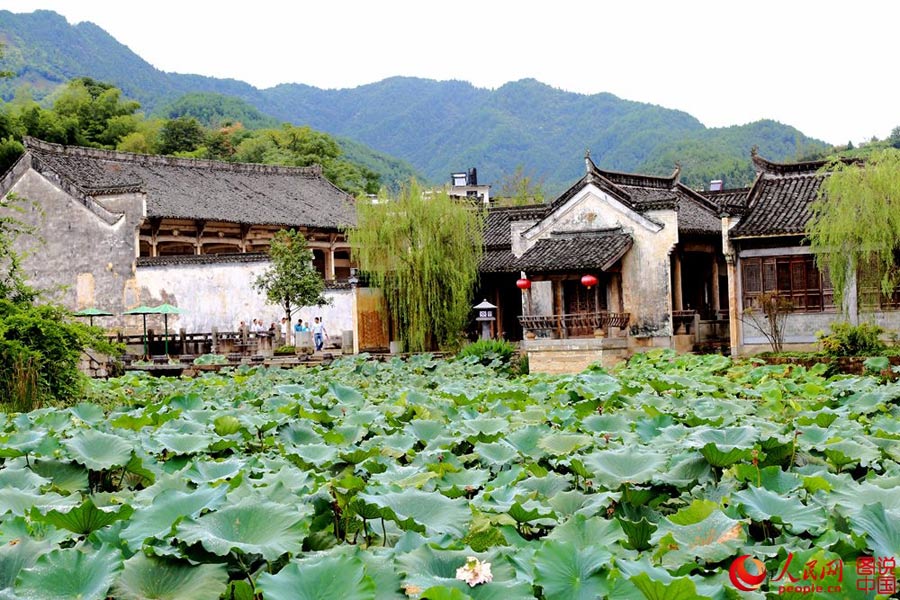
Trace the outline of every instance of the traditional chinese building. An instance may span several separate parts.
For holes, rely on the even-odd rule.
[[[722,248],[722,227],[718,204],[680,183],[678,168],[670,177],[657,177],[601,170],[586,156],[584,176],[549,205],[491,209],[488,214],[482,269],[485,295],[493,295],[501,328],[512,339],[522,332],[532,363],[542,370],[572,370],[598,360],[612,361],[641,348],[663,347],[690,350],[702,343],[714,344],[726,341],[728,331],[727,276]],[[515,285],[518,279],[526,290],[521,295]],[[522,328],[515,328],[514,317]]]
[[[299,168],[175,158],[63,146],[25,138],[25,153],[0,181],[0,197],[15,194],[26,200],[24,219],[36,226],[39,236],[26,242],[26,270],[40,289],[55,289],[61,302],[73,310],[93,305],[117,314],[108,324],[135,327],[137,322],[126,321],[120,314],[131,307],[169,302],[185,310],[176,323],[189,331],[234,330],[239,321],[259,318],[267,323],[280,321],[281,309],[267,304],[251,283],[266,266],[268,245],[276,231],[291,227],[304,233],[314,254],[314,263],[324,277],[331,306],[307,311],[302,317],[322,316],[332,334],[352,328],[349,289],[350,253],[342,228],[355,223],[354,199],[323,178],[320,167]]]

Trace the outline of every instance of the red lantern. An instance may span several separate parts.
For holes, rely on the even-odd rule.
[[[526,278],[521,278],[517,280],[516,285],[519,289],[523,291],[527,290],[531,288],[531,281]]]
[[[594,286],[598,284],[599,281],[598,278],[593,275],[588,274],[581,277],[581,284],[589,289]]]

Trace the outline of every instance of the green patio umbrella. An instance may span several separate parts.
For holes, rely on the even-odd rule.
[[[165,303],[152,309],[153,314],[162,314],[164,317],[165,339],[165,354],[168,355],[168,316],[171,314],[181,314],[185,311],[177,307],[167,303]]]
[[[81,317],[88,317],[90,326],[93,326],[93,321],[94,317],[107,316],[113,316],[113,313],[101,310],[93,307],[89,307],[78,311],[73,313],[74,316]]]
[[[156,309],[143,305],[123,312],[124,315],[143,315],[143,335],[142,339],[143,343],[144,354],[145,358],[148,354],[147,331],[147,327],[146,314],[155,314]]]

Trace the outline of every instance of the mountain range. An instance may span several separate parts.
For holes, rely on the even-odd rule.
[[[150,113],[170,105],[183,95],[200,92],[220,94],[240,99],[273,119],[309,126],[344,139],[345,148],[363,145],[410,163],[425,179],[433,183],[447,182],[451,172],[477,166],[481,183],[497,183],[520,167],[530,177],[543,181],[547,192],[558,192],[582,175],[584,151],[590,150],[593,159],[601,168],[669,175],[677,162],[682,166],[682,181],[699,188],[711,179],[724,179],[730,188],[752,182],[753,172],[749,157],[751,147],[757,146],[761,155],[773,160],[792,160],[828,146],[789,126],[769,120],[722,128],[708,128],[686,112],[623,99],[607,93],[586,95],[562,91],[532,79],[510,82],[495,90],[477,88],[465,81],[439,81],[399,76],[350,89],[326,90],[302,84],[283,84],[261,90],[241,81],[159,71],[95,24],[85,22],[73,25],[52,10],[20,14],[0,10],[0,41],[5,45],[0,70],[12,71],[13,77],[0,82],[0,96],[8,100],[21,85],[28,84],[35,99],[44,97],[73,77],[87,76],[114,84]]]

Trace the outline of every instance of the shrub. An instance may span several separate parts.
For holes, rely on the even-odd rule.
[[[286,356],[295,355],[296,351],[295,346],[291,345],[286,345],[276,348],[272,353],[277,356]]]
[[[509,370],[512,365],[512,360],[518,353],[517,347],[514,343],[504,340],[479,340],[463,347],[458,354],[458,358],[475,357],[477,362],[486,366],[490,366],[496,361],[500,362],[504,369]]]
[[[818,338],[824,353],[833,356],[854,356],[879,354],[885,351],[886,347],[879,337],[886,331],[882,327],[872,323],[863,323],[855,326],[847,322],[838,322],[830,324],[831,334],[820,332]]]
[[[79,399],[85,378],[78,369],[82,351],[89,347],[105,354],[116,354],[120,349],[104,339],[100,329],[69,320],[69,313],[61,306],[0,300],[0,391],[4,392],[15,410],[29,408],[48,401],[65,402]]]

